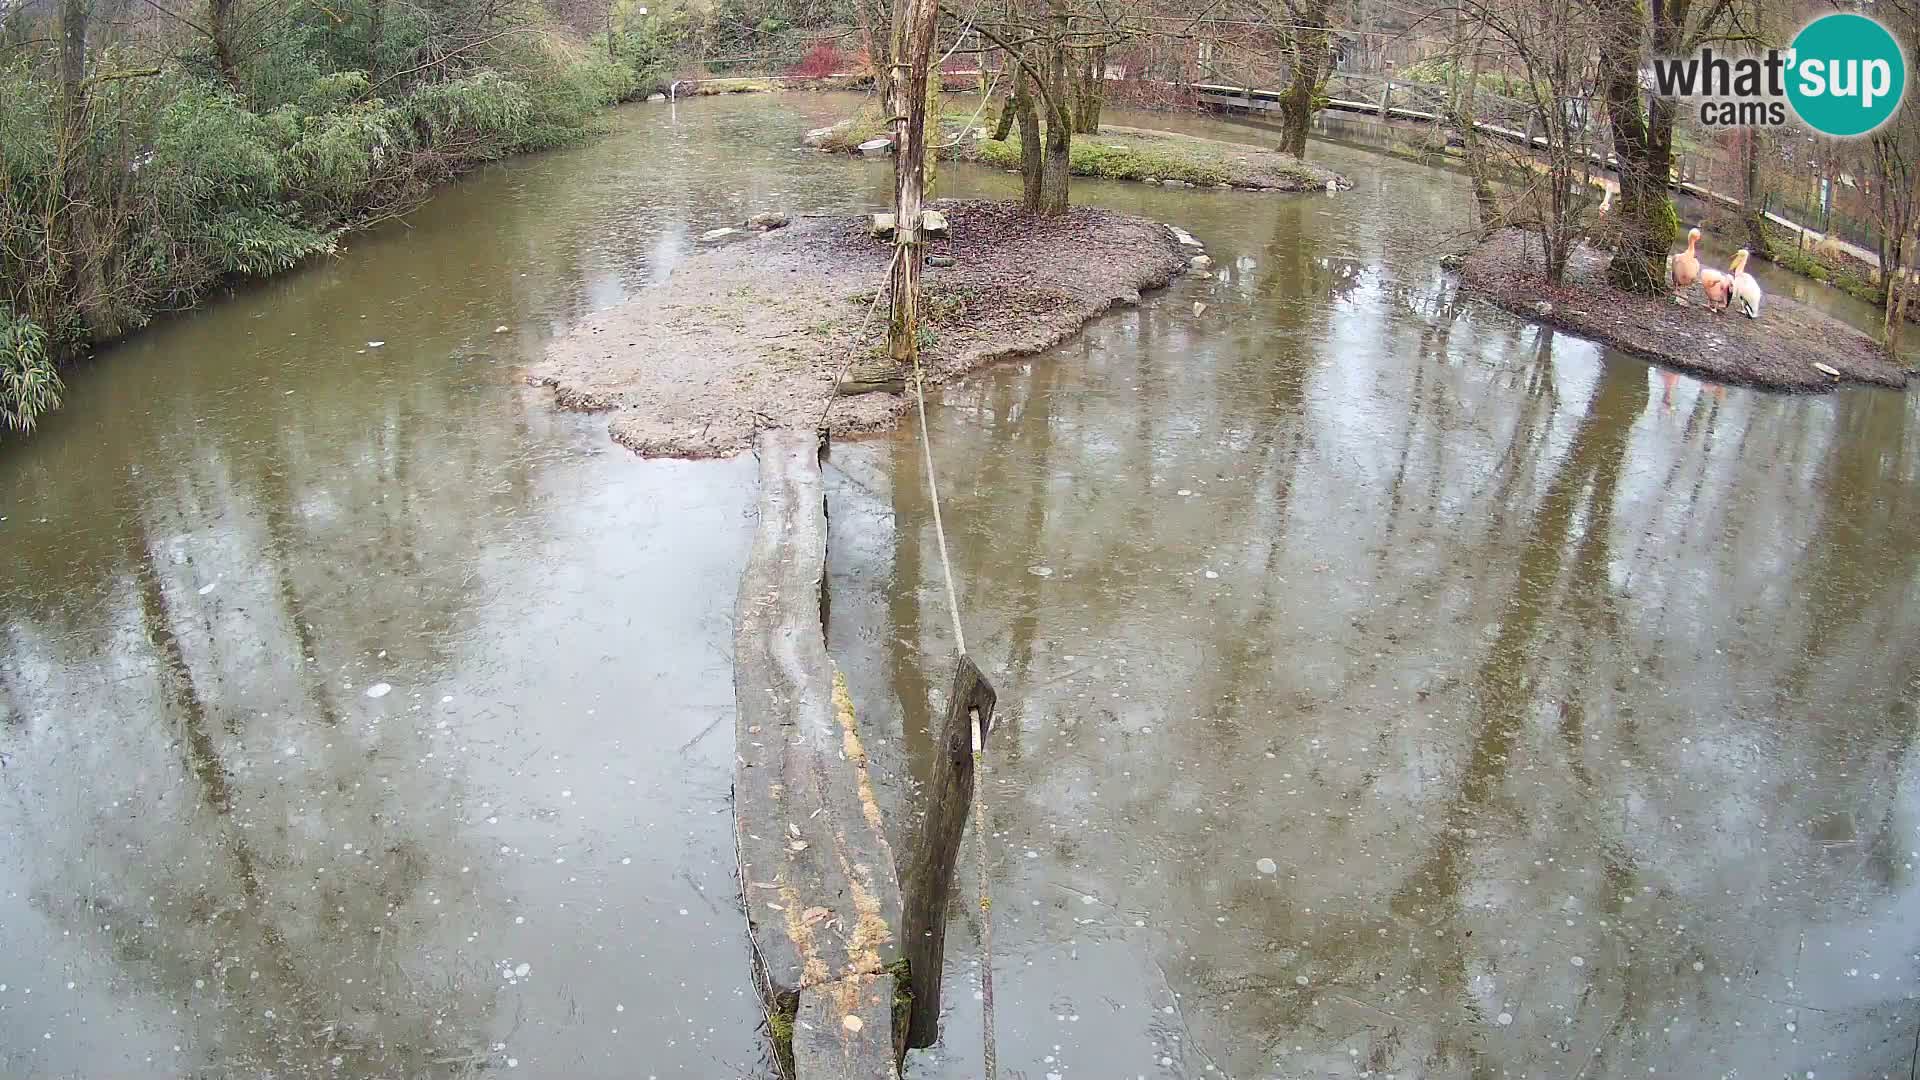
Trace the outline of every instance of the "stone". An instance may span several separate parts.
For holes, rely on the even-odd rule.
[[[1141,181],[1146,184],[1158,186],[1161,182],[1159,178],[1155,177],[1146,177]]]
[[[1443,270],[1458,271],[1464,264],[1467,257],[1461,253],[1450,253],[1440,257],[1439,264]]]
[[[713,242],[744,234],[742,229],[734,227],[725,227],[708,231],[699,236],[699,240],[705,242]]]
[[[1545,301],[1537,301],[1534,306],[1537,315],[1544,317],[1553,315],[1554,310],[1554,306],[1551,302]]]
[[[668,100],[665,94],[656,92],[648,96],[645,100],[649,103],[658,103]]]
[[[748,218],[746,224],[748,228],[756,230],[765,231],[786,227],[790,220],[786,213],[775,211],[755,213]]]
[[[931,267],[946,268],[951,267],[955,265],[955,259],[951,256],[935,254],[926,257],[926,264]]]
[[[884,156],[892,151],[892,143],[890,139],[880,138],[861,143],[856,150],[862,157],[875,157]]]
[[[810,130],[804,135],[803,140],[804,145],[818,147],[824,144],[834,134],[835,126],[828,126]]]
[[[1821,362],[1815,362],[1812,366],[1818,371],[1833,378],[1838,378],[1842,375],[1836,368]]]
[[[904,371],[884,353],[855,359],[835,386],[837,396],[857,396],[868,393],[903,393],[905,388]]]
[[[989,129],[985,127],[977,127],[973,129],[975,139],[986,139],[990,138],[991,133]]]
[[[1194,271],[1206,271],[1211,269],[1213,265],[1213,260],[1208,256],[1204,254],[1200,254],[1192,257],[1189,261],[1189,268]]]
[[[945,215],[939,211],[925,210],[922,217],[922,238],[943,238],[949,235],[950,225]],[[869,220],[869,231],[874,238],[885,239],[894,235],[896,222],[892,213],[872,213]]]
[[[1178,242],[1184,246],[1199,248],[1204,248],[1202,242],[1181,228],[1170,225],[1166,226]]]
[[[1212,186],[1219,190],[1231,190],[1234,186],[1230,183],[1222,182]]]

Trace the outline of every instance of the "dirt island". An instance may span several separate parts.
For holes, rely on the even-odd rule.
[[[866,216],[802,217],[787,227],[720,237],[674,268],[668,281],[596,316],[553,344],[527,375],[531,383],[552,388],[557,405],[609,413],[614,440],[646,456],[703,458],[735,454],[747,448],[756,432],[771,428],[822,428],[840,435],[890,427],[912,400],[896,393],[837,395],[836,386],[851,364],[880,354],[887,325],[884,284],[894,245],[873,235]],[[1058,344],[1110,307],[1138,302],[1142,292],[1164,286],[1204,254],[1197,240],[1156,221],[1100,209],[1075,206],[1064,218],[1038,218],[1009,203],[943,200],[931,205],[949,221],[948,236],[928,242],[923,288],[922,362],[929,383],[946,381],[1000,358],[1036,353]]]

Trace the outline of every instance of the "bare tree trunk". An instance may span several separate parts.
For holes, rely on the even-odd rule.
[[[1882,180],[1883,198],[1890,195],[1896,206],[1897,228],[1893,242],[1889,244],[1884,238],[1889,230],[1883,218],[1882,260],[1881,264],[1885,307],[1883,327],[1890,349],[1897,349],[1903,333],[1906,307],[1913,283],[1908,276],[1908,264],[1913,258],[1913,245],[1907,244],[1907,232],[1912,223],[1914,206],[1920,205],[1920,169],[1912,169],[1911,186],[1902,191],[1886,191],[1891,186]],[[1903,193],[1906,199],[1905,206],[1898,205]],[[1891,247],[1890,257],[1886,250]]]
[[[75,209],[83,202],[84,156],[87,121],[87,97],[86,76],[88,26],[92,0],[60,0],[60,95],[53,183],[49,186],[42,224],[49,246],[47,272],[42,282],[54,295],[46,296],[44,310],[58,310],[63,302],[84,310],[79,284],[80,230]]]
[[[369,0],[368,57],[370,82],[377,87],[380,83],[383,75],[382,54],[384,48],[385,30],[386,0]],[[615,47],[614,20],[614,0],[609,0],[607,18],[609,56],[613,56]]]
[[[237,91],[242,88],[233,38],[233,10],[235,0],[208,0],[208,31],[220,76],[229,86]]]
[[[1067,16],[1055,15],[1055,37],[1046,47],[1047,81],[1051,89],[1045,135],[1045,153],[1041,173],[1039,201],[1036,211],[1043,216],[1058,217],[1068,213],[1070,193],[1070,154],[1073,120],[1068,91],[1068,70],[1065,41],[1067,29]]]
[[[1620,235],[1608,273],[1612,284],[1628,292],[1657,296],[1666,290],[1665,258],[1678,220],[1665,186],[1670,155],[1671,117],[1667,118],[1665,141],[1650,127],[1648,115],[1643,110],[1639,79],[1642,34],[1645,28],[1644,10],[1637,0],[1609,0],[1599,50],[1599,82],[1607,108],[1620,185]]]
[[[1078,70],[1074,86],[1073,129],[1075,133],[1094,134],[1098,132],[1104,100],[1107,66],[1107,46],[1103,43],[1088,50]]]
[[[1018,78],[1014,102],[1021,140],[1023,191],[1023,205],[1030,212],[1039,212],[1042,202],[1042,178],[1044,149],[1033,84],[1028,81],[1036,78],[1037,48],[1029,46],[1026,51]]]
[[[1491,167],[1485,145],[1480,136],[1475,107],[1478,83],[1483,63],[1483,54],[1476,49],[1471,67],[1464,86],[1459,92],[1456,110],[1456,121],[1465,149],[1479,234],[1482,239],[1489,237],[1504,224],[1491,181]]]
[[[1748,128],[1743,141],[1743,197],[1742,214],[1747,234],[1747,247],[1756,257],[1770,257],[1770,245],[1765,228],[1765,196],[1761,190],[1759,166],[1759,129]]]
[[[991,137],[995,141],[1005,141],[1016,119],[1018,110],[1017,102],[1021,94],[1025,92],[1024,76],[1016,68],[1014,77],[1015,87],[1000,103]]]
[[[895,8],[910,21],[894,26],[895,53],[896,98],[906,106],[895,122],[896,159],[895,254],[890,276],[889,356],[902,367],[917,362],[917,304],[923,245],[921,238],[925,170],[929,72],[938,10],[937,0],[906,0]]]
[[[62,103],[68,128],[77,127],[79,119],[85,108],[85,89],[86,49],[91,0],[62,0],[60,20],[61,45],[60,64]]]
[[[1328,51],[1330,0],[1308,0],[1298,8],[1297,24],[1290,32],[1291,47],[1288,56],[1291,68],[1289,87],[1281,97],[1282,115],[1282,137],[1280,151],[1304,158],[1314,105]]]

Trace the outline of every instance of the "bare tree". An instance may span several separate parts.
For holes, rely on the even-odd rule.
[[[1575,104],[1590,96],[1595,81],[1594,42],[1605,32],[1593,9],[1581,0],[1467,0],[1464,8],[1478,27],[1468,49],[1472,59],[1459,98],[1463,115],[1458,119],[1466,136],[1482,230],[1489,231],[1508,225],[1526,226],[1540,234],[1546,277],[1555,285],[1561,282],[1567,260],[1585,229],[1578,212],[1586,200],[1587,160],[1585,146],[1586,111]],[[1519,73],[1519,91],[1544,132],[1544,146],[1518,148],[1502,163],[1495,158],[1492,145],[1474,128],[1473,103],[1482,76],[1483,45],[1501,53]],[[1493,175],[1509,177],[1509,191],[1503,199],[1494,192]]]
[[[1905,320],[1905,310],[1911,286],[1909,264],[1915,261],[1913,236],[1920,204],[1920,113],[1905,107],[1869,138],[1873,163],[1883,326],[1888,343],[1897,348]],[[1891,20],[1910,57],[1920,45],[1920,3],[1915,0],[1890,0],[1880,11],[1880,17]]]
[[[1598,57],[1600,90],[1607,112],[1620,185],[1619,230],[1609,274],[1613,285],[1630,292],[1656,296],[1667,289],[1665,259],[1679,232],[1677,214],[1668,191],[1671,182],[1676,109],[1672,99],[1642,91],[1641,72],[1649,55],[1683,54],[1713,42],[1752,40],[1752,32],[1742,29],[1735,0],[1708,0],[1697,7],[1694,0],[1588,0],[1599,19]]]

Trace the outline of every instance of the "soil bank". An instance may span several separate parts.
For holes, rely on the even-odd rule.
[[[1075,135],[1070,148],[1069,170],[1074,176],[1143,182],[1174,187],[1230,188],[1259,191],[1300,192],[1353,187],[1349,178],[1318,165],[1267,148],[1180,133],[1104,124],[1098,133]],[[943,116],[937,157],[1017,171],[1021,164],[1021,142],[1016,131],[1003,140],[990,139],[983,114],[966,113]],[[851,153],[867,141],[889,135],[877,109],[870,108],[831,127],[809,132],[805,143],[828,152]]]
[[[1785,297],[1765,296],[1757,320],[1736,312],[1712,313],[1697,284],[1680,298],[1634,296],[1615,289],[1604,278],[1610,255],[1583,244],[1570,257],[1563,286],[1554,287],[1545,280],[1538,239],[1520,230],[1503,230],[1471,252],[1459,267],[1464,289],[1511,311],[1661,364],[1723,382],[1798,392],[1828,391],[1844,381],[1904,389],[1909,374],[1877,341],[1830,316]],[[1840,372],[1838,380],[1816,369],[1817,362]]]
[[[610,432],[617,441],[646,456],[705,458],[746,450],[755,432],[773,427],[823,428],[840,435],[888,428],[912,399],[884,392],[836,398],[834,385],[851,360],[873,356],[884,344],[887,310],[884,283],[893,244],[871,237],[865,217],[803,218],[786,228],[717,246],[683,261],[666,283],[596,317],[552,344],[528,381],[551,387],[563,408],[611,411]],[[952,267],[927,266],[924,273],[922,361],[930,381],[940,383],[998,358],[1037,352],[1055,345],[1115,304],[1131,304],[1184,269],[1197,249],[1183,246],[1167,226],[1142,218],[1082,206],[1057,219],[1035,218],[1011,203],[945,201],[933,204],[950,218],[950,238],[929,242],[929,254],[953,260]]]

